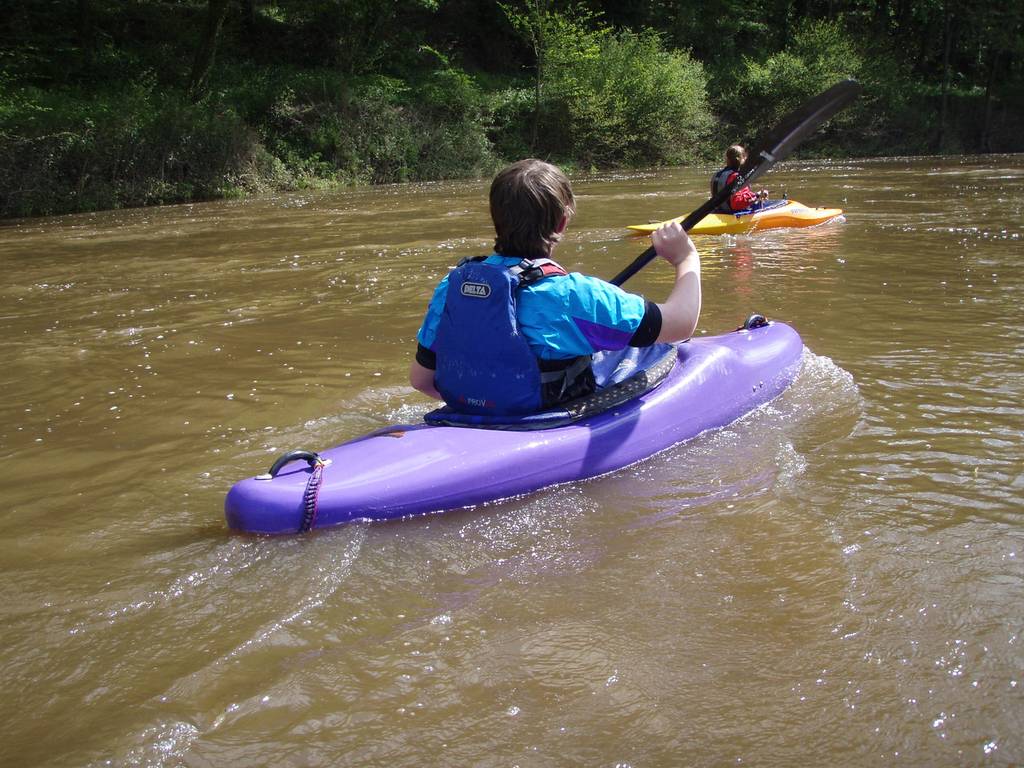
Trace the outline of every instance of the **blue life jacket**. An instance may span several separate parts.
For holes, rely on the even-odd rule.
[[[483,262],[484,257],[463,260],[449,274],[445,304],[439,320],[433,349],[436,355],[435,385],[448,405],[462,413],[505,415],[535,413],[557,401],[583,373],[590,373],[590,356],[555,362],[559,370],[545,370],[520,330],[516,312],[517,295],[520,288],[547,276],[568,274],[560,265],[548,259],[524,260],[512,267]]]

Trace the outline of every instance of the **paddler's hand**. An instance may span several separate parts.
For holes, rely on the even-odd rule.
[[[671,221],[660,227],[652,233],[652,242],[657,254],[674,266],[678,266],[692,256],[697,256],[697,249],[688,234],[678,221]]]

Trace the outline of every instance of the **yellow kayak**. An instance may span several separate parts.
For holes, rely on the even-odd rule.
[[[816,207],[808,207],[794,200],[769,201],[765,208],[735,213],[713,213],[708,215],[690,230],[690,234],[718,235],[723,234],[739,234],[775,228],[796,227],[805,227],[823,223],[842,215],[843,209]],[[646,234],[652,232],[667,221],[628,226],[631,231]],[[683,221],[685,215],[668,221]],[[773,207],[772,202],[782,203]]]

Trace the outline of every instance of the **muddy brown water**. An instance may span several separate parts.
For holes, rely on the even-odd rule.
[[[254,537],[227,532],[222,498],[234,480],[263,471],[286,448],[325,448],[389,423],[417,420],[430,406],[405,380],[416,330],[433,285],[458,258],[488,251],[487,181],[400,186],[11,222],[0,225],[1,419],[0,764],[14,766],[423,766],[1018,765],[1024,762],[1024,330],[1024,156],[988,156],[784,164],[766,177],[766,185],[804,203],[845,208],[846,220],[811,229],[700,238],[706,303],[698,333],[722,333],[754,310],[794,325],[806,343],[803,370],[785,395],[737,422],[612,475],[474,509],[383,524],[358,523],[306,536]],[[578,215],[556,256],[568,267],[610,278],[646,246],[623,226],[689,212],[705,194],[709,168],[577,177]],[[654,262],[627,285],[660,301],[672,282],[666,265]]]

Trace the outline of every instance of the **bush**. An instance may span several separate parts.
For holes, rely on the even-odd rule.
[[[441,59],[441,66],[428,73],[426,77],[414,79],[406,103],[416,139],[417,149],[415,178],[422,180],[451,178],[477,174],[491,170],[496,164],[497,160],[488,137],[488,129],[492,118],[491,103],[474,79],[435,52],[430,51]]]
[[[487,139],[488,102],[468,74],[446,65],[409,82],[381,75],[348,80],[331,71],[262,78],[262,88],[252,88],[261,78],[248,79],[237,93],[231,92],[226,98],[237,99],[272,154],[280,158],[300,187],[322,182],[379,183],[446,178],[463,175],[493,166],[493,154]]]
[[[736,137],[723,137],[723,146],[741,139],[750,140],[778,122],[782,117],[816,94],[844,78],[860,76],[864,61],[852,36],[846,33],[838,21],[804,21],[797,29],[790,44],[783,50],[759,62],[745,57],[741,66],[731,74],[737,80],[723,91],[720,107],[728,122],[736,126]],[[860,110],[853,108],[840,113],[832,121],[833,131],[856,124]]]
[[[604,126],[604,130],[586,137],[587,122],[582,121],[583,140],[577,147],[581,157],[587,158],[587,144],[592,144],[594,158],[633,165],[642,164],[681,163],[697,159],[711,126],[711,118],[706,95],[706,79],[702,65],[683,52],[668,52],[663,49],[660,37],[651,30],[638,34],[626,31],[602,40],[599,57],[585,71],[590,93],[595,96],[602,115],[595,127]]]
[[[541,146],[549,151],[593,166],[677,163],[696,159],[711,125],[703,66],[683,52],[667,52],[658,34],[650,30],[639,33],[577,30],[567,45],[552,51],[548,84],[541,117]]]
[[[492,116],[488,137],[495,153],[498,157],[508,160],[514,160],[527,157],[534,153],[531,143],[531,131],[535,106],[535,97],[533,88],[512,86],[496,90],[491,94],[489,111]]]
[[[73,91],[46,91],[29,87],[7,91],[0,109],[0,216],[30,215],[142,205],[214,197],[246,178],[244,170],[256,151],[251,133],[233,112],[206,105],[190,105],[175,94],[158,90],[151,80],[143,79],[120,91],[86,95]]]
[[[470,77],[456,68],[442,65],[412,84],[380,75],[351,81],[330,70],[261,72],[249,68],[224,71],[211,96],[199,104],[190,103],[181,92],[159,87],[147,76],[121,89],[89,94],[72,89],[6,88],[0,98],[0,216],[24,216],[216,198],[244,191],[311,187],[342,183],[374,183],[448,178],[489,171],[496,163],[487,135],[491,106]]]

